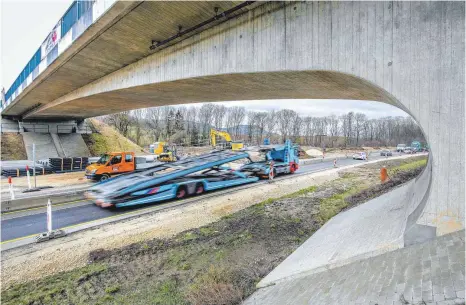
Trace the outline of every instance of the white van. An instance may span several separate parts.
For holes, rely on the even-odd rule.
[[[406,144],[398,144],[396,150],[398,152],[404,152],[404,151],[406,148]]]

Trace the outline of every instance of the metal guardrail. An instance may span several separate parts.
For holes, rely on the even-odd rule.
[[[6,129],[9,132],[22,132],[20,131],[29,132],[33,132],[48,133],[52,132],[61,133],[87,133],[85,134],[94,133],[91,127],[87,125],[83,126],[79,126],[71,124],[65,125],[58,125],[54,127],[47,124],[32,124],[26,123],[20,128],[19,124],[11,123],[0,123],[0,131],[4,133]]]
[[[14,132],[20,132],[20,129],[18,124],[10,123],[1,123],[0,128],[1,132],[4,132],[5,129],[9,131],[7,132],[11,132],[11,130],[14,130]]]
[[[81,126],[80,127],[75,125],[70,124],[68,125],[57,125],[56,128],[56,133],[92,133],[92,129],[89,125]]]
[[[50,126],[47,124],[27,124],[25,127],[23,124],[23,128],[24,132],[35,132],[46,133],[50,133]]]
[[[77,126],[75,125],[57,125],[56,128],[56,132],[57,134],[64,133],[76,133],[77,131]]]

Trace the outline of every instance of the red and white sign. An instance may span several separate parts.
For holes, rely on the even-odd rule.
[[[47,56],[47,55],[58,43],[61,37],[61,22],[59,22],[51,32],[43,43],[41,47],[41,57],[42,59]]]
[[[30,176],[29,169],[28,165],[26,165],[27,179],[28,184],[28,188],[31,189],[31,185]]]
[[[15,198],[13,187],[11,175],[10,177],[9,175],[8,180],[9,186],[10,196],[13,201]]]

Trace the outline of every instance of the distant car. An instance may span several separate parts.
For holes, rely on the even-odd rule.
[[[406,144],[398,144],[396,150],[398,152],[404,152],[405,149],[409,147],[406,147]]]
[[[408,154],[412,154],[416,152],[415,151],[414,149],[410,147],[406,147],[404,150],[404,153]]]
[[[389,150],[383,150],[380,152],[380,156],[392,156],[392,152]]]
[[[360,152],[353,154],[353,159],[356,160],[366,160],[367,158],[367,156],[365,152]]]

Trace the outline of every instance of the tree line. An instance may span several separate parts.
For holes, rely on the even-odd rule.
[[[242,140],[252,145],[262,144],[265,138],[269,138],[272,143],[281,143],[288,138],[297,143],[305,145],[332,147],[363,146],[392,146],[402,143],[409,143],[414,140],[424,141],[422,131],[411,117],[396,117],[368,118],[364,113],[350,112],[340,116],[332,115],[322,117],[310,116],[303,116],[291,109],[263,111],[248,111],[245,107],[237,106],[227,106],[211,103],[207,103],[200,106],[168,106],[134,110],[105,116],[103,120],[115,128],[121,133],[138,144],[144,146],[157,141],[163,141],[187,145],[209,145],[210,128],[228,131],[235,140]]]

